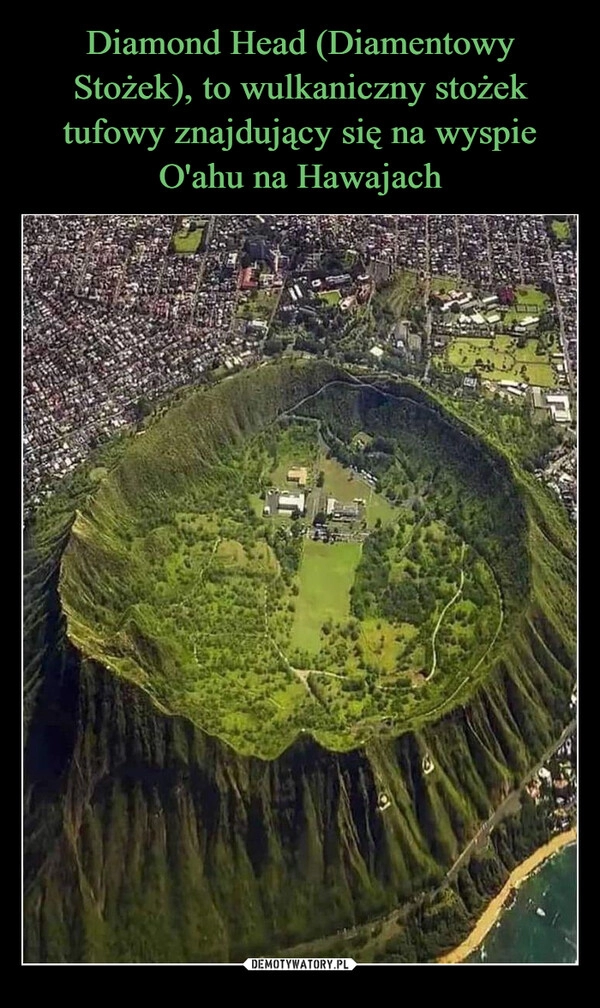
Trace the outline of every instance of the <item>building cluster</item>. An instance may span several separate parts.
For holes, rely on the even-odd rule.
[[[454,289],[448,292],[435,295],[440,309],[434,316],[432,326],[433,346],[434,350],[445,346],[451,336],[460,335],[492,336],[499,328],[503,332],[510,332],[512,327],[503,323],[504,310],[498,304],[499,298],[497,294],[484,294],[479,297],[468,291]],[[519,326],[529,327],[539,321],[539,317],[525,316],[519,320]]]
[[[477,291],[460,309],[473,328],[493,326],[498,307],[494,299],[499,285],[545,284],[556,293],[556,309],[569,377],[576,375],[576,259],[570,243],[551,243],[542,217],[511,215],[222,215],[201,217],[166,215],[33,215],[24,217],[23,255],[25,496],[30,505],[38,504],[57,478],[72,470],[97,444],[136,418],[141,401],[151,401],[173,389],[198,382],[215,366],[238,367],[260,359],[272,315],[240,311],[240,305],[263,291],[278,292],[280,309],[296,316],[334,304],[342,310],[367,301],[375,283],[385,282],[397,270],[416,270],[423,282],[433,275],[455,276]],[[191,255],[174,252],[173,235],[190,226],[204,230],[201,247]],[[420,348],[421,336],[403,320],[394,328],[394,341]],[[458,288],[454,293],[460,302],[467,296]]]
[[[547,411],[556,423],[567,424],[571,423],[572,419],[569,398],[567,394],[558,394],[550,392],[546,392],[538,386],[531,386],[532,404],[534,408]]]
[[[536,804],[544,803],[548,808],[548,814],[552,830],[556,831],[568,829],[576,814],[577,786],[577,767],[576,744],[574,738],[569,736],[544,764],[526,786],[526,791]]]
[[[549,239],[543,216],[499,214],[495,215],[428,215],[427,220],[427,269],[432,274],[457,276],[492,292],[503,286],[532,285],[554,291],[563,348],[572,378],[577,374],[577,348],[576,333],[577,291],[576,254],[570,243],[562,242],[553,245]]]
[[[577,267],[575,250],[568,246],[559,246],[553,250],[551,259],[552,269],[552,276],[557,298],[557,306],[561,329],[561,340],[568,359],[568,364],[573,384],[576,384],[577,374]]]
[[[546,484],[561,500],[573,521],[576,521],[577,511],[577,459],[575,446],[571,443],[565,443],[556,448],[548,456],[543,467],[535,470],[536,477]]]
[[[361,499],[356,499],[351,502],[341,502],[332,497],[328,497],[326,507],[326,514],[332,521],[353,522],[359,519],[361,512],[361,506],[365,502]]]

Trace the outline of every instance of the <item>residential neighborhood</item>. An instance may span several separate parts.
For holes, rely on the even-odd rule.
[[[144,416],[153,405],[177,389],[211,380],[210,376],[255,364],[277,354],[321,354],[337,362],[389,371],[434,384],[456,374],[464,396],[493,394],[527,404],[534,414],[547,415],[565,428],[575,429],[577,372],[576,301],[576,219],[536,215],[268,215],[188,215],[26,215],[23,222],[24,432],[26,510],[36,506],[63,475],[74,470],[93,448]],[[568,501],[574,495],[574,464],[558,474],[554,465],[546,482]]]

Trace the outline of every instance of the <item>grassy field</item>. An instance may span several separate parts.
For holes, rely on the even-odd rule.
[[[274,310],[278,299],[278,294],[264,290],[257,290],[252,292],[247,296],[241,297],[236,308],[236,317],[246,319],[269,321]]]
[[[481,339],[468,337],[459,337],[452,340],[446,349],[446,359],[449,364],[469,373],[474,367],[482,377],[492,381],[506,380],[518,383],[523,381],[544,387],[552,387],[556,385],[556,375],[548,350],[539,356],[536,352],[537,340],[530,339],[523,348],[517,347],[516,340],[508,336],[498,336],[494,338]],[[477,359],[483,363],[477,364]]]
[[[361,642],[366,660],[377,663],[383,671],[390,672],[394,670],[403,645],[398,639],[400,635],[397,628],[385,619],[378,619],[370,618],[361,622]],[[407,640],[416,633],[416,629],[408,624],[404,625],[408,627]]]
[[[336,305],[340,302],[341,298],[340,292],[337,290],[319,292],[318,297],[329,305]]]
[[[570,226],[567,220],[561,221],[554,218],[551,225],[553,232],[559,240],[566,240],[570,238]]]
[[[108,473],[108,469],[102,466],[98,466],[93,468],[90,472],[89,476],[90,480],[94,483],[99,483]]]
[[[291,426],[278,432],[276,465],[270,471],[264,481],[283,490],[296,491],[303,490],[297,482],[287,481],[287,474],[292,467],[305,467],[307,471],[307,486],[314,486],[317,470],[321,467],[318,461],[319,452],[315,428],[311,426]]]
[[[308,455],[301,452],[291,453],[283,458],[272,472],[270,480],[273,486],[285,490],[292,492],[303,492],[305,488],[299,486],[298,482],[287,480],[287,475],[290,469],[296,466],[307,468],[307,486],[314,485],[314,475],[313,462]]]
[[[396,508],[382,495],[377,493],[365,485],[367,484],[362,484],[366,489],[366,494],[364,495],[366,502],[365,511],[367,523],[369,529],[373,528],[379,519],[383,525],[386,525],[393,521],[397,513]]]
[[[471,289],[469,285],[465,285],[458,277],[431,277],[431,293],[447,293],[452,290],[457,290],[467,292]]]
[[[353,498],[364,496],[365,485],[357,480],[351,472],[334,459],[329,459],[322,457],[319,462],[319,468],[324,474],[324,489],[327,496],[332,496],[342,502],[350,502]]]
[[[353,543],[326,544],[306,539],[299,575],[299,594],[295,600],[295,611],[291,639],[291,645],[317,654],[321,645],[321,627],[326,620],[340,621],[349,618],[349,592],[354,579],[354,573],[360,559],[362,545]]]
[[[394,275],[390,284],[378,296],[382,305],[392,312],[398,318],[404,317],[409,308],[420,301],[422,294],[422,289],[416,273],[412,271],[402,271]]]
[[[172,242],[174,251],[181,254],[188,254],[195,253],[201,245],[203,234],[203,229],[199,229],[192,231],[180,230],[173,235]]]
[[[506,324],[517,323],[526,315],[540,316],[546,309],[549,303],[548,296],[536,288],[531,286],[523,286],[517,288],[515,292],[515,304],[504,314],[504,321]]]

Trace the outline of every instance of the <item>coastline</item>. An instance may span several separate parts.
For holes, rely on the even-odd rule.
[[[567,831],[557,834],[546,844],[539,848],[512,871],[507,881],[501,890],[489,903],[468,937],[454,949],[434,961],[439,964],[457,964],[462,962],[479,947],[497,920],[512,891],[519,888],[529,875],[545,861],[563,848],[575,842],[577,838],[577,829],[573,827]]]

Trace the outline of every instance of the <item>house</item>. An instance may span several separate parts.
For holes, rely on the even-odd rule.
[[[302,487],[306,485],[307,481],[307,467],[292,467],[287,474],[287,478],[288,482],[296,482]]]

